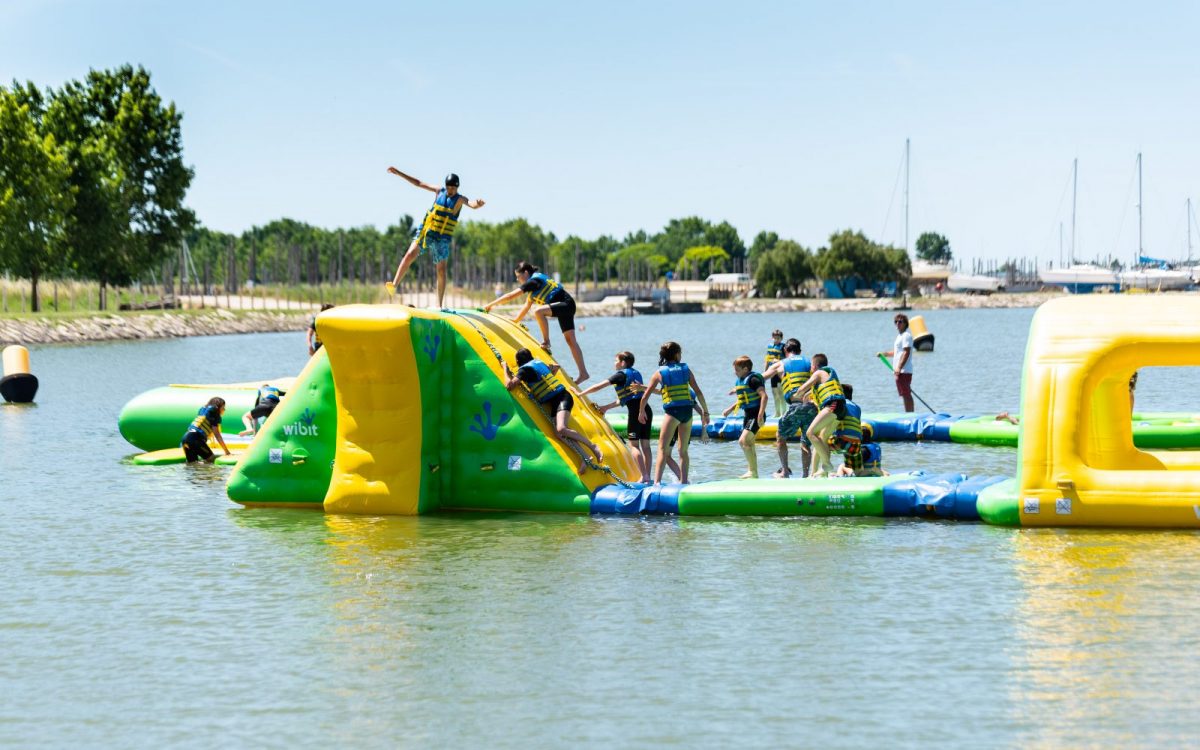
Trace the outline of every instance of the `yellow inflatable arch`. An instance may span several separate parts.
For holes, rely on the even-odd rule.
[[[1200,451],[1143,451],[1133,445],[1129,379],[1140,368],[1152,366],[1200,366],[1200,297],[1181,297],[1093,295],[1054,300],[1040,307],[1032,323],[1022,382],[1022,416],[1017,479],[980,497],[980,512],[986,521],[1033,526],[1109,526],[1200,527]]]

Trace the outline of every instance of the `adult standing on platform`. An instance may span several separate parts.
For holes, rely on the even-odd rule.
[[[389,293],[394,293],[412,263],[419,255],[428,250],[436,264],[437,274],[437,291],[438,307],[443,308],[446,280],[446,267],[451,249],[451,240],[463,204],[475,210],[486,204],[482,199],[471,200],[458,193],[460,181],[456,174],[448,174],[441,189],[423,182],[400,171],[394,167],[389,167],[387,171],[406,180],[413,185],[436,194],[435,201],[414,233],[414,238],[400,264],[392,281],[387,283]]]
[[[892,351],[878,353],[877,356],[887,356],[892,358],[893,369],[897,390],[903,401],[905,412],[915,412],[911,385],[913,374],[912,358],[913,348],[913,338],[909,328],[908,318],[904,313],[899,313],[893,318],[898,332]]]

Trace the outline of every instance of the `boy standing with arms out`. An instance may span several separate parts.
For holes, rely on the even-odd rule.
[[[405,174],[394,167],[389,167],[387,171],[406,180],[413,185],[436,194],[434,203],[417,229],[414,238],[400,264],[392,281],[386,284],[389,293],[393,293],[418,255],[428,250],[436,263],[438,308],[443,308],[446,281],[446,265],[451,249],[451,240],[463,204],[475,210],[486,204],[482,199],[470,200],[458,193],[459,177],[451,172],[445,179],[445,186],[440,189]]]
[[[748,469],[740,478],[745,479],[758,478],[758,467],[755,443],[757,434],[765,418],[766,406],[766,394],[763,376],[753,371],[751,357],[741,356],[734,360],[733,367],[737,379],[732,394],[736,395],[736,402],[723,411],[723,416],[727,416],[739,407],[743,409],[743,429],[738,441],[747,459]]]

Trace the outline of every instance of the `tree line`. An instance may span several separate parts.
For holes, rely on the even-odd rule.
[[[183,201],[194,173],[182,160],[181,115],[173,103],[164,102],[151,85],[148,71],[127,65],[115,70],[91,71],[83,81],[72,81],[59,88],[42,90],[29,83],[0,87],[0,270],[32,280],[36,308],[38,282],[43,278],[68,276],[100,282],[101,296],[109,285],[129,285],[174,252],[196,219]]]
[[[31,280],[34,290],[43,278],[72,278],[99,281],[102,301],[107,286],[188,277],[210,289],[238,290],[248,283],[308,285],[349,281],[379,282],[391,275],[420,221],[407,214],[382,230],[369,226],[331,230],[284,218],[234,235],[201,226],[183,202],[194,173],[182,160],[181,113],[156,93],[144,68],[124,66],[115,70],[91,71],[85,79],[42,91],[30,83],[0,86],[0,271]],[[851,281],[905,281],[911,272],[907,253],[849,230],[833,234],[825,246],[812,250],[769,231],[760,232],[747,247],[732,224],[693,217],[672,219],[658,232],[635,231],[622,238],[606,235],[591,239],[570,235],[562,238],[521,218],[496,223],[471,221],[461,223],[454,238],[456,252],[476,280],[508,281],[508,269],[500,265],[524,258],[569,280],[654,280],[671,271],[679,278],[702,278],[720,272],[752,273],[761,295],[795,295],[809,281],[823,278],[847,289]],[[949,259],[949,243],[932,244]]]

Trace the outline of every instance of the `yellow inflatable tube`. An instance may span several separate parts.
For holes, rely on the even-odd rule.
[[[1133,446],[1129,379],[1139,368],[1150,366],[1200,366],[1200,298],[1179,296],[1171,299],[1098,295],[1051,300],[1038,310],[1031,329],[1022,388],[1022,418],[1016,498],[1021,526],[1105,526],[1200,527],[1200,451],[1142,451]]]

